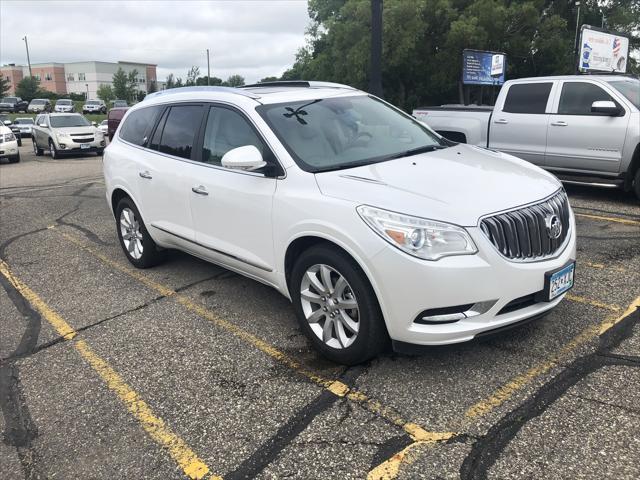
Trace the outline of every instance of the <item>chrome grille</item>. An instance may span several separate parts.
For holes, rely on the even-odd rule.
[[[481,229],[502,255],[510,259],[525,261],[537,260],[555,255],[564,244],[569,232],[570,219],[568,198],[563,190],[553,196],[541,202],[518,209],[484,218],[480,225]],[[548,231],[547,222],[552,215],[556,215],[560,221],[562,228],[559,238],[552,238]]]
[[[94,141],[94,137],[87,137],[85,138],[73,138],[72,140],[76,143],[90,143]]]

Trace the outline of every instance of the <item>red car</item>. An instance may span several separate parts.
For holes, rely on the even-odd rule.
[[[107,119],[108,121],[108,136],[110,141],[112,140],[115,133],[124,115],[128,109],[128,107],[121,107],[117,108],[112,108],[108,113]]]

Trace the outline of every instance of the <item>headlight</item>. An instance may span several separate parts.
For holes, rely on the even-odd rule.
[[[70,138],[70,135],[68,133],[64,132],[59,132],[58,134],[57,132],[57,137],[60,138]]]
[[[443,257],[455,255],[469,255],[477,253],[477,249],[473,241],[464,228],[445,223],[397,213],[367,206],[359,206],[357,210],[362,219],[379,235],[391,244],[410,255],[427,260],[437,260]]]

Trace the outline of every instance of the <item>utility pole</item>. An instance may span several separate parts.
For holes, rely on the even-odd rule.
[[[207,54],[207,86],[211,85],[210,84],[210,64],[209,49],[206,50]]]
[[[30,60],[29,50],[27,37],[26,34],[23,38],[24,42],[25,42],[27,57],[28,62],[29,74],[30,78],[33,78]]]
[[[580,1],[576,1],[575,4],[577,7],[576,28],[575,32],[574,45],[575,50],[573,54],[577,56],[580,50],[578,44],[578,33],[579,27],[580,9],[580,5],[581,5]]]
[[[369,91],[376,96],[383,97],[381,66],[382,58],[382,4],[383,0],[371,0],[371,51],[370,74],[370,82]]]

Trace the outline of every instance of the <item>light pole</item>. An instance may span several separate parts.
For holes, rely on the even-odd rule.
[[[85,101],[89,100],[88,99],[89,91],[89,85],[87,84],[85,84],[86,88],[86,92]]]
[[[577,7],[576,26],[574,44],[574,54],[577,55],[579,51],[578,40],[579,20],[580,16],[580,5],[581,5],[580,1],[576,1],[575,4]]]
[[[210,64],[209,49],[206,50],[207,54],[207,86],[211,85],[210,84]]]
[[[26,35],[21,39],[25,42],[27,57],[28,62],[29,74],[30,78],[32,78],[33,77],[32,72],[30,60],[29,50],[27,37]]]

